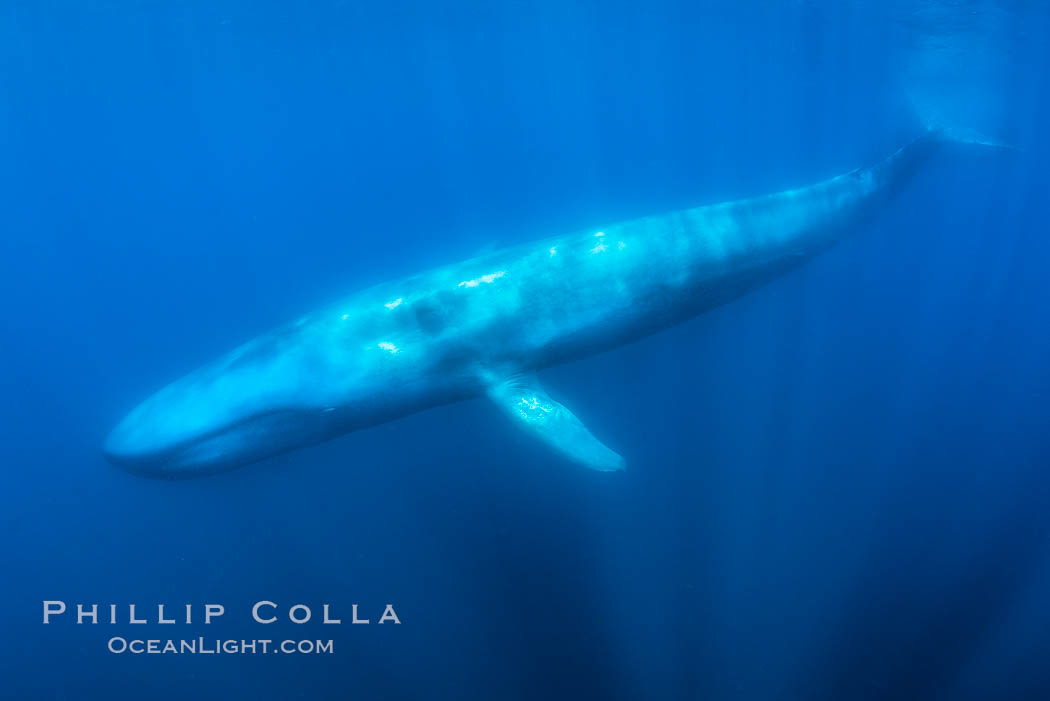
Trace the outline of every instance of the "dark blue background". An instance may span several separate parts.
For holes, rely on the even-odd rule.
[[[369,698],[1044,699],[1050,697],[1050,378],[1048,160],[1050,14],[1037,3],[719,2],[715,3],[9,2],[0,3],[0,444],[3,563],[0,695],[12,698]],[[545,383],[630,463],[625,475],[594,474],[563,463],[512,429],[484,400],[445,407],[219,477],[173,484],[132,477],[105,464],[100,441],[126,410],[156,388],[244,340],[349,291],[498,246],[639,215],[805,184],[879,158],[915,134],[923,104],[1015,142],[1022,153],[951,153],[935,162],[874,226],[803,269],[734,304],[634,345],[544,373]],[[109,636],[336,639],[334,656],[115,656],[104,650]],[[205,626],[40,625],[41,601],[226,604],[222,622]],[[248,622],[251,601],[332,605],[345,621],[355,601],[374,619],[392,601],[402,626],[260,626]]]

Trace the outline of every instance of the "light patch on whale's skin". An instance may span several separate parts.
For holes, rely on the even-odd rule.
[[[227,469],[442,404],[486,394],[503,411],[529,431],[567,459],[597,469],[622,469],[622,458],[598,441],[567,408],[552,400],[529,373],[620,345],[680,322],[737,297],[820,253],[864,222],[898,191],[941,141],[925,136],[872,168],[857,170],[804,188],[636,219],[584,232],[557,236],[486,254],[359,292],[330,307],[255,339],[155,394],[131,412],[107,439],[106,452],[114,462],[147,474],[175,476]]]
[[[500,270],[494,273],[486,274],[474,279],[461,281],[457,286],[460,287],[469,287],[467,288],[477,287],[481,284],[490,284],[505,275],[505,271]]]

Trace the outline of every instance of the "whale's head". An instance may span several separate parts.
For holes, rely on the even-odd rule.
[[[334,401],[330,391],[337,383],[328,380],[326,365],[277,336],[261,338],[165,387],[134,408],[110,433],[103,447],[106,457],[114,464],[132,472],[155,477],[182,478],[228,470],[323,440],[347,430],[347,401]]]

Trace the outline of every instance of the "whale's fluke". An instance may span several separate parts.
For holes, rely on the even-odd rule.
[[[575,415],[563,405],[552,399],[540,385],[534,374],[518,375],[490,387],[487,393],[493,402],[515,422],[546,443],[563,456],[586,467],[600,471],[612,471],[623,470],[625,466],[623,458],[595,438]]]

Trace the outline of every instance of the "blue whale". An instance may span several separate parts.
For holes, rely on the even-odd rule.
[[[571,461],[604,472],[624,469],[624,459],[597,439],[570,410],[551,397],[536,379],[537,370],[634,341],[728,302],[811,259],[872,219],[945,143],[966,140],[943,130],[930,130],[881,162],[799,189],[666,213],[516,246],[367,289],[247,343],[157,392],[128,414],[106,439],[104,450],[111,462],[137,473],[176,478],[233,468],[440,405],[485,395],[515,423]]]

